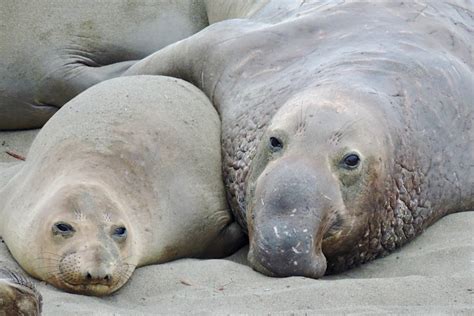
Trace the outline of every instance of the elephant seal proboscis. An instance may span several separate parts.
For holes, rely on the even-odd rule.
[[[177,1],[160,0],[152,1],[144,0],[108,1],[83,0],[79,2],[71,0],[39,0],[35,1],[21,0],[16,1],[0,0],[0,130],[35,128],[41,127],[55,112],[69,100],[83,90],[97,83],[112,77],[132,64],[132,60],[140,59],[169,44],[189,36],[209,25],[203,0]]]
[[[221,168],[220,123],[218,115],[205,95],[191,84],[175,78],[140,76],[141,77],[112,79],[92,87],[69,102],[44,126],[34,141],[25,161],[0,191],[0,233],[12,255],[25,271],[66,291],[90,295],[106,295],[119,289],[129,278],[136,267],[164,262],[183,257],[219,257],[230,254],[244,243],[245,238],[239,226],[233,219],[226,201]]]
[[[191,37],[162,49],[130,67],[123,75],[162,74],[178,77],[194,83],[208,95],[221,116],[225,182],[232,209],[243,227],[248,227],[250,242],[249,260],[255,269],[273,276],[297,275],[318,278],[327,273],[338,272],[387,254],[417,236],[429,225],[446,214],[474,209],[473,134],[473,65],[472,61],[473,11],[462,1],[433,2],[307,1],[300,3],[275,1],[268,4],[246,19],[226,20],[212,25]]]
[[[42,297],[32,282],[24,276],[5,268],[0,268],[0,316],[14,316],[18,315],[31,316],[41,315],[42,305]]]

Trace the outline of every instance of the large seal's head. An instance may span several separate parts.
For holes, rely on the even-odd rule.
[[[11,247],[12,253],[26,271],[38,278],[47,281],[57,287],[66,291],[89,295],[106,295],[119,289],[128,279],[134,270],[137,263],[134,255],[133,236],[133,229],[124,211],[126,207],[116,195],[102,183],[83,180],[73,181],[69,178],[66,182],[59,178],[39,201],[32,212],[32,218],[27,220],[27,226],[17,228],[22,231],[24,241],[32,245],[27,252],[16,247]],[[14,245],[18,243],[8,241],[8,245]]]
[[[305,91],[290,99],[274,116],[258,146],[248,179],[247,194],[247,218],[250,241],[249,261],[255,269],[266,274],[276,276],[302,276],[318,278],[326,273],[327,261],[349,252],[366,233],[373,210],[383,183],[382,176],[389,146],[383,124],[368,106],[361,106],[361,103],[374,104],[368,94],[321,88],[316,91]]]
[[[0,315],[28,315],[35,316],[41,314],[42,306],[42,297],[32,282],[22,275],[0,267]]]

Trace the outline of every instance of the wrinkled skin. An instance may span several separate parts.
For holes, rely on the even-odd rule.
[[[58,112],[37,135],[24,162],[10,170],[0,171],[0,175],[12,177],[0,189],[0,235],[14,258],[26,272],[65,291],[80,294],[102,296],[118,291],[129,279],[136,267],[166,262],[183,257],[214,258],[226,256],[240,248],[246,239],[238,224],[234,220],[228,207],[221,175],[220,122],[218,115],[204,94],[190,84],[178,79],[154,76],[140,76],[114,79],[95,86],[73,99]]]
[[[462,2],[424,3],[308,1],[298,6],[285,3],[277,8],[271,3],[247,19],[225,21],[213,25],[185,40],[167,47],[130,67],[123,75],[148,74],[167,74],[193,82],[207,94],[221,115],[224,159],[224,177],[231,206],[239,222],[248,229],[250,244],[249,260],[254,268],[268,275],[279,276],[301,275],[316,278],[328,273],[341,271],[389,253],[421,233],[425,228],[445,214],[474,209],[472,171],[468,163],[473,152],[472,107],[473,94],[472,85],[472,11]],[[351,153],[357,156],[348,158],[355,166],[346,165],[345,160]]]

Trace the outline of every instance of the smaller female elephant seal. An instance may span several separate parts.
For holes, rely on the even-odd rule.
[[[116,79],[99,84],[73,99],[46,124],[33,143],[24,165],[0,191],[0,233],[13,256],[28,273],[66,291],[90,295],[107,295],[119,289],[129,278],[136,267],[156,263],[160,263],[183,257],[218,257],[227,255],[236,250],[244,241],[240,228],[233,220],[226,201],[221,173],[220,136],[220,123],[218,115],[204,94],[188,83],[173,78],[142,76]]]
[[[0,316],[11,316],[16,315],[33,316],[40,315],[42,307],[42,297],[32,282],[22,275],[16,273],[4,268],[0,268]]]

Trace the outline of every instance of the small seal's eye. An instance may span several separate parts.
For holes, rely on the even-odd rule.
[[[126,228],[122,226],[120,227],[118,227],[114,229],[113,234],[114,236],[122,238],[126,236],[127,232]]]
[[[356,154],[347,154],[343,159],[343,165],[345,168],[352,169],[356,168],[360,163],[360,159],[358,155]]]
[[[75,232],[74,228],[69,224],[63,222],[59,222],[54,224],[52,229],[53,231],[53,233],[58,234],[67,235],[71,234]]]
[[[270,137],[269,141],[270,149],[275,152],[281,150],[283,148],[283,144],[281,140],[275,137]]]

